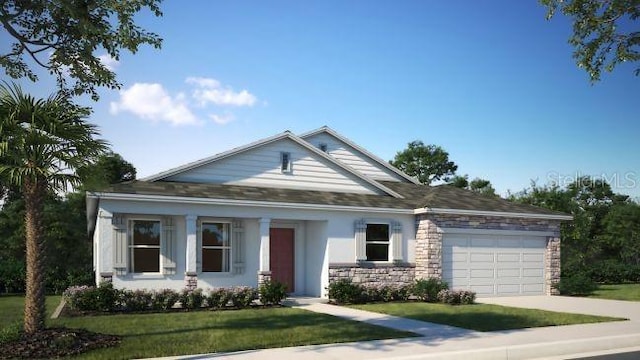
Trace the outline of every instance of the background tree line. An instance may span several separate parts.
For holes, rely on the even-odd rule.
[[[573,221],[563,222],[561,232],[562,277],[565,284],[575,284],[569,292],[582,292],[592,287],[592,282],[607,283],[640,282],[640,204],[631,199],[626,195],[615,193],[605,180],[584,176],[577,179],[563,187],[556,184],[548,184],[541,186],[533,183],[530,188],[508,195],[506,200],[533,205],[570,214],[574,217]],[[416,140],[408,144],[407,148],[397,153],[390,163],[427,185],[440,180],[447,186],[453,186],[473,191],[485,196],[498,197],[493,186],[489,180],[478,178],[469,181],[469,175],[457,175],[458,165],[449,159],[449,154],[442,147],[435,145],[426,145],[421,141]]]
[[[74,191],[63,195],[49,192],[44,200],[44,221],[45,225],[44,242],[46,247],[45,284],[48,293],[59,293],[71,285],[93,284],[92,241],[87,234],[85,190],[98,190],[112,183],[134,180],[136,176],[136,169],[132,164],[126,161],[118,154],[110,152],[99,157],[95,164],[79,168],[77,172],[81,179],[82,184]],[[26,268],[25,257],[25,226],[24,222],[25,202],[21,192],[9,186],[3,188],[4,202],[0,211],[0,293],[24,293]]]

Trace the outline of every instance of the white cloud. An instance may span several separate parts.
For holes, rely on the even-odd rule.
[[[108,70],[113,71],[119,66],[119,61],[114,59],[108,54],[103,54],[98,56],[98,58],[100,61]]]
[[[209,117],[213,122],[220,125],[224,125],[229,123],[236,119],[234,117],[231,113],[226,113],[222,115],[212,114],[210,114]]]
[[[120,97],[119,102],[110,102],[110,112],[115,115],[121,112],[128,111],[141,118],[156,121],[164,121],[174,125],[191,125],[200,123],[196,116],[190,110],[186,102],[186,97],[182,92],[174,97],[168,94],[161,84],[155,83],[136,83],[127,89],[120,91]]]
[[[223,87],[219,81],[211,78],[189,77],[186,82],[197,86],[198,88],[193,91],[193,97],[198,101],[201,106],[206,106],[207,103],[212,103],[221,106],[233,106],[242,107],[246,106],[251,107],[257,102],[257,97],[246,90],[243,90],[236,92],[229,87]]]

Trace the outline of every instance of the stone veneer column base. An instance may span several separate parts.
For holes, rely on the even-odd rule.
[[[272,277],[270,276],[272,275],[271,271],[259,271],[258,274],[258,286],[259,286],[268,281],[271,281]]]
[[[547,245],[545,253],[545,291],[547,295],[561,295],[558,287],[561,275],[561,248],[560,244],[561,242],[559,237],[549,237],[547,241]]]
[[[194,290],[198,287],[198,282],[197,273],[193,272],[187,272],[184,279],[185,281],[185,288],[188,290]]]

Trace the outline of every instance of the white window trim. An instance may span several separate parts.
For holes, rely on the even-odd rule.
[[[128,272],[135,276],[141,276],[150,275],[155,276],[162,275],[163,264],[162,247],[164,239],[163,230],[163,224],[162,219],[155,217],[131,217],[127,219],[128,229],[128,257],[129,255],[128,264],[129,270]],[[135,221],[157,221],[160,226],[159,230],[160,234],[160,243],[158,246],[154,245],[133,245],[133,235],[134,227],[133,225]],[[159,267],[158,272],[134,272],[134,248],[157,248],[159,251]]]
[[[392,243],[391,239],[392,235],[392,230],[391,221],[368,220],[364,220],[366,225],[364,231],[365,239],[364,237],[365,245],[365,257],[366,255],[366,249],[368,244],[382,244],[387,245],[387,260],[366,260],[367,263],[388,263],[392,262],[391,258],[392,254]],[[370,225],[387,225],[388,231],[388,237],[387,241],[379,241],[381,240],[373,241],[368,241],[366,237],[366,226]]]
[[[200,254],[201,263],[199,272],[204,275],[233,275],[233,264],[234,254],[233,243],[234,239],[233,228],[233,223],[231,219],[208,218],[198,218],[198,248],[197,250]],[[204,271],[202,262],[204,262],[203,249],[229,249],[228,264],[228,271]],[[220,224],[227,224],[228,246],[204,246],[202,236],[203,224]]]
[[[292,164],[291,153],[289,152],[281,152],[280,155],[280,169],[282,173],[284,173],[288,174],[292,172]],[[285,156],[287,161],[286,163],[286,167],[282,165],[285,165]]]

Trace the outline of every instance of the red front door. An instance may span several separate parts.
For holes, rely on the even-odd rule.
[[[270,267],[272,280],[280,282],[287,286],[287,292],[290,293],[295,291],[294,284],[294,229],[288,228],[270,228]]]

